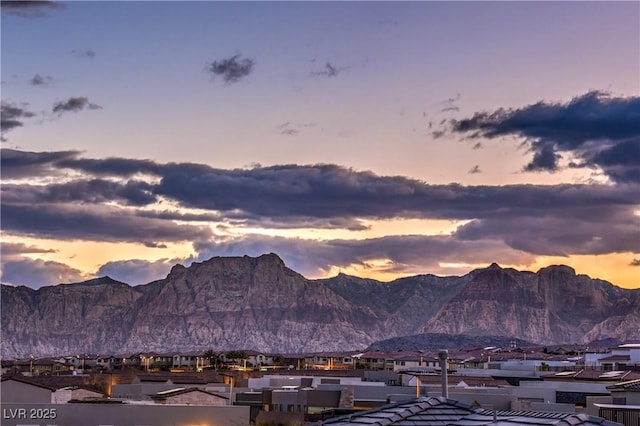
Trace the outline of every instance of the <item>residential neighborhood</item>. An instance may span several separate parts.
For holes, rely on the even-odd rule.
[[[465,348],[446,351],[413,350],[274,354],[245,350],[223,351],[207,350],[164,353],[146,352],[127,354],[77,354],[57,357],[2,361],[1,399],[3,407],[3,425],[35,424],[67,426],[118,425],[261,424],[280,425],[366,423],[373,417],[390,419],[389,412],[404,413],[406,420],[419,414],[421,425],[442,424],[432,422],[434,413],[450,410],[457,412],[447,424],[465,424],[469,421],[508,424],[531,424],[638,425],[640,420],[640,344],[622,344],[606,350],[592,351],[571,347],[521,348]],[[83,423],[74,420],[89,412],[91,416]]]

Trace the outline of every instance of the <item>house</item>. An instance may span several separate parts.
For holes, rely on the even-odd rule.
[[[306,368],[313,369],[327,370],[342,369],[349,369],[354,368],[354,359],[351,353],[335,352],[326,352],[322,353],[310,354],[305,357],[304,362]]]
[[[49,358],[39,358],[41,359],[32,358],[23,360],[15,361],[13,367],[13,371],[16,371],[28,376],[32,376],[57,374],[70,369],[65,363]]]
[[[189,388],[175,388],[158,392],[150,397],[150,398],[158,404],[175,405],[186,405],[209,406],[226,406],[229,402],[228,398],[215,393],[206,391],[195,387]]]
[[[624,370],[630,367],[636,367],[640,366],[640,344],[623,344],[614,349],[609,352],[601,353],[585,353],[585,367],[590,368],[601,369],[607,371],[615,371]]]
[[[98,370],[112,370],[118,362],[118,358],[114,356],[106,355],[98,355],[95,360],[95,364]]]
[[[635,379],[621,382],[608,386],[607,389],[611,392],[613,404],[626,405],[633,405],[640,406],[640,379]]]
[[[271,366],[275,364],[275,356],[255,351],[250,350],[246,350],[245,353],[247,357],[247,364],[251,366],[259,368],[263,366]]]
[[[203,353],[201,352],[185,352],[183,353],[177,353],[173,355],[172,368],[175,369],[184,369],[197,371],[201,371],[205,363]]]
[[[529,426],[573,425],[596,426],[621,426],[621,424],[612,422],[605,419],[584,414],[566,413],[549,413],[529,411],[499,411],[477,408],[454,400],[441,397],[423,397],[385,405],[372,410],[342,416],[314,423],[316,425],[349,426],[355,424],[402,425],[428,426],[435,425],[467,425],[498,424],[502,426],[521,425],[525,424]]]
[[[0,361],[0,374],[4,376],[5,375],[12,375],[20,372],[19,368],[17,364],[17,360],[6,360],[4,359]]]

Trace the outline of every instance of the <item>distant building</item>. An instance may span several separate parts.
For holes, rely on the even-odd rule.
[[[609,352],[603,353],[585,353],[585,368],[600,369],[607,371],[617,371],[629,369],[636,369],[640,370],[640,344],[623,344],[614,349]]]

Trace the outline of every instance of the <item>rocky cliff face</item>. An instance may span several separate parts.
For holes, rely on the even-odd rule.
[[[632,324],[640,319],[638,305],[640,298],[640,290],[625,290],[600,280],[594,280],[584,275],[577,275],[573,269],[565,266],[553,266],[541,269],[538,273],[522,272],[511,269],[503,269],[494,263],[489,268],[470,272],[471,280],[423,326],[421,332],[437,332],[453,334],[501,335],[519,337],[530,341],[544,343],[562,343],[583,342],[608,337],[637,338],[637,332],[620,324],[612,318],[626,317],[625,321]]]
[[[136,302],[142,295],[137,289],[106,277],[77,284],[44,287],[36,291],[25,287],[2,286],[1,291],[2,356],[24,356],[49,354],[104,353],[121,346],[133,327]]]
[[[189,267],[175,266],[166,278],[143,286],[132,287],[106,277],[82,283],[32,289],[21,287],[2,286],[2,357],[56,354],[90,353],[115,353],[217,348],[226,349],[242,348],[273,352],[340,350],[363,348],[375,341],[393,337],[421,333],[500,335],[548,344],[577,342],[609,337],[636,338],[640,319],[640,290],[624,290],[605,282],[578,275],[568,267],[549,267],[535,273],[503,269],[496,265],[458,277],[415,276],[386,283],[343,275],[323,280],[308,280],[286,267],[280,258],[272,254],[258,257],[215,258]]]

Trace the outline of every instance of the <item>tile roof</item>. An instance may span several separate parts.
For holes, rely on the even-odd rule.
[[[443,426],[447,425],[472,426],[488,425],[505,426],[525,425],[532,426],[573,426],[577,425],[592,426],[600,425],[605,426],[620,426],[620,424],[584,414],[564,413],[554,413],[523,411],[496,411],[478,408],[453,400],[440,397],[423,397],[387,405],[371,410],[331,419],[316,423],[315,426],[327,425],[336,426],[350,426],[359,425],[384,426],[389,425],[410,426]]]
[[[54,392],[58,389],[55,387],[40,383],[36,383],[32,381],[23,378],[21,377],[15,376],[13,377],[8,377],[4,378],[4,377],[0,380],[3,382],[14,381],[20,383],[29,385],[45,389]]]
[[[544,376],[543,380],[566,380],[571,379],[589,381],[615,381],[640,379],[640,372],[630,371],[632,370],[616,371],[588,370],[579,370],[575,372],[562,372]]]
[[[605,362],[609,361],[613,362],[624,361],[629,361],[630,359],[630,355],[612,355],[604,358],[600,358],[599,361],[601,362],[605,361]]]
[[[635,379],[614,384],[614,385],[607,386],[607,389],[614,390],[625,390],[640,391],[640,379]]]
[[[89,383],[88,378],[83,376],[57,375],[24,376],[20,375],[13,375],[15,376],[2,377],[2,381],[9,380],[13,380],[28,384],[30,384],[54,391],[63,388],[73,387],[80,388],[96,392],[103,393],[103,391],[99,385]]]

